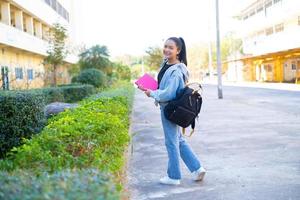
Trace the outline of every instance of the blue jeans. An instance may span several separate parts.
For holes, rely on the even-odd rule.
[[[161,118],[165,139],[165,145],[167,150],[168,156],[168,168],[167,173],[169,177],[169,178],[176,179],[181,179],[181,176],[179,160],[179,154],[185,164],[191,172],[198,170],[201,166],[200,162],[195,154],[182,135],[181,131],[181,127],[180,127],[174,123],[165,118],[164,111],[163,113],[164,107],[164,105],[160,105],[161,114]]]

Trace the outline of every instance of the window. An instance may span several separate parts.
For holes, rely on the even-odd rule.
[[[265,32],[267,36],[273,34],[273,27],[269,27],[271,28],[267,28],[265,31]]]
[[[266,9],[272,6],[272,1],[268,1],[267,3],[266,1],[265,7]]]
[[[296,70],[296,62],[294,61],[292,61],[291,66],[292,70]]]
[[[251,10],[249,14],[249,18],[250,17],[254,15],[255,15],[255,10]]]
[[[69,14],[67,10],[56,0],[44,0],[46,4],[47,4],[57,13],[61,16],[68,21],[69,21]]]
[[[21,68],[15,68],[15,71],[16,79],[23,79],[23,69]]]
[[[45,1],[48,5],[52,5],[51,4],[50,0],[45,0]]]
[[[33,69],[28,69],[27,72],[27,76],[28,80],[33,80],[34,76],[33,78]]]
[[[52,8],[56,11],[57,9],[57,1],[55,0],[51,0],[51,4]]]
[[[263,5],[259,5],[257,8],[256,12],[259,13],[259,12],[263,11]]]
[[[281,2],[281,0],[274,0],[274,4]]]
[[[282,22],[281,24],[277,24],[275,27],[275,31],[276,33],[284,31],[284,25]]]
[[[271,68],[273,68],[271,64],[266,64],[265,68],[267,72],[272,72],[273,69]]]
[[[300,25],[300,16],[298,16],[298,25]]]

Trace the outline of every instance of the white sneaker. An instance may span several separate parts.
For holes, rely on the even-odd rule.
[[[205,168],[201,167],[199,169],[193,172],[192,171],[193,180],[195,181],[199,181],[203,180],[204,176],[205,176],[206,172]]]
[[[180,184],[180,180],[178,179],[172,179],[166,176],[166,177],[161,178],[160,181],[161,184],[170,185],[179,185]]]

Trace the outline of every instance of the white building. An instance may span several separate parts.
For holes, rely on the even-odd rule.
[[[296,0],[253,0],[250,5],[246,5],[240,14],[241,24],[240,32],[243,40],[243,52],[247,55],[237,63],[229,63],[228,67],[229,71],[237,71],[237,73],[242,74],[243,79],[253,81],[291,82],[300,77],[300,10],[300,1]],[[243,63],[243,67],[239,67],[239,70],[231,69],[237,66],[241,66],[241,60]]]
[[[50,27],[55,23],[59,23],[67,28],[69,37],[68,40],[68,46],[73,46],[74,36],[75,38],[73,14],[73,0],[0,0],[0,58],[1,76],[0,84],[6,86],[10,82],[10,88],[24,88],[41,87],[45,85],[44,78],[46,69],[42,63],[45,56],[48,45],[48,37],[47,35]],[[77,56],[69,55],[65,60],[66,64],[59,69],[59,74],[60,82],[63,83],[70,81],[67,72],[67,65],[77,61]],[[4,82],[7,84],[2,84]]]

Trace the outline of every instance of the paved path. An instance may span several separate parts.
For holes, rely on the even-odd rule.
[[[235,87],[228,86],[224,87],[224,99],[219,101],[216,97],[216,87],[211,85],[204,85],[204,102],[199,121],[193,137],[188,140],[191,145],[208,171],[204,181],[199,183],[193,182],[187,169],[181,161],[183,178],[181,186],[165,186],[158,183],[159,178],[165,174],[167,163],[167,157],[159,114],[159,108],[154,105],[152,99],[148,98],[140,91],[136,91],[132,120],[133,147],[129,165],[128,179],[131,192],[131,199],[136,200],[152,199],[191,200],[242,200],[252,199],[265,200],[300,200],[300,92],[253,88]]]

